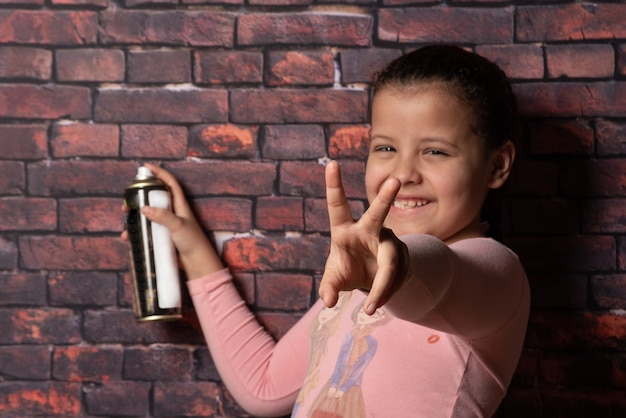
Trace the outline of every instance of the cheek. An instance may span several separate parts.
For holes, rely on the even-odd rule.
[[[381,170],[372,165],[368,164],[365,171],[365,186],[368,199],[371,203],[372,200],[377,194],[381,184],[385,177]]]

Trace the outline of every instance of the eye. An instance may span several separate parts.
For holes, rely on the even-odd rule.
[[[390,146],[379,146],[374,149],[377,152],[392,152],[396,149]]]
[[[425,153],[429,155],[440,156],[446,156],[449,154],[439,149],[430,149],[425,152]]]

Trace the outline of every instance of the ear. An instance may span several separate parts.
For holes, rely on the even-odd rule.
[[[501,187],[507,179],[511,171],[516,153],[515,145],[511,141],[507,141],[506,143],[491,155],[490,162],[492,168],[489,177],[487,186],[491,189],[496,189]]]

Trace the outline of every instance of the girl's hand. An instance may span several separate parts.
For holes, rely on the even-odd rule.
[[[199,278],[225,267],[213,246],[197,221],[179,183],[171,173],[157,165],[146,163],[145,166],[151,170],[155,176],[164,182],[169,188],[172,199],[172,211],[165,209],[149,207],[143,207],[142,212],[149,220],[163,225],[170,231],[174,244],[178,250],[181,267],[186,271],[188,279]],[[127,234],[122,232],[122,238],[126,239]]]
[[[357,289],[370,290],[363,308],[367,314],[373,314],[375,310],[385,304],[403,282],[408,270],[408,252],[406,246],[388,229],[383,227],[383,223],[392,204],[400,188],[400,181],[394,178],[387,180],[381,188],[377,196],[371,203],[369,208],[359,220],[355,221],[352,217],[342,184],[338,162],[332,161],[326,166],[326,190],[331,232],[331,247],[320,286],[319,293],[327,307],[333,307],[337,302],[339,292]]]

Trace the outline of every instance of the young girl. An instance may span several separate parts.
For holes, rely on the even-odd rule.
[[[188,279],[187,284],[209,348],[222,379],[240,405],[255,416],[336,417],[488,417],[494,413],[505,394],[520,356],[529,314],[529,290],[525,274],[515,253],[485,235],[485,226],[479,215],[488,191],[502,186],[510,172],[515,156],[513,139],[516,108],[511,86],[496,65],[475,54],[453,46],[433,46],[420,49],[396,59],[375,77],[371,115],[371,142],[365,177],[369,208],[358,222],[353,219],[343,190],[338,163],[330,162],[326,169],[327,199],[331,230],[331,248],[319,290],[320,299],[280,341],[275,342],[256,321],[232,283],[232,277],[194,217],[177,181],[170,173],[154,165],[147,166],[172,189],[174,212],[145,207],[146,217],[170,229]]]

